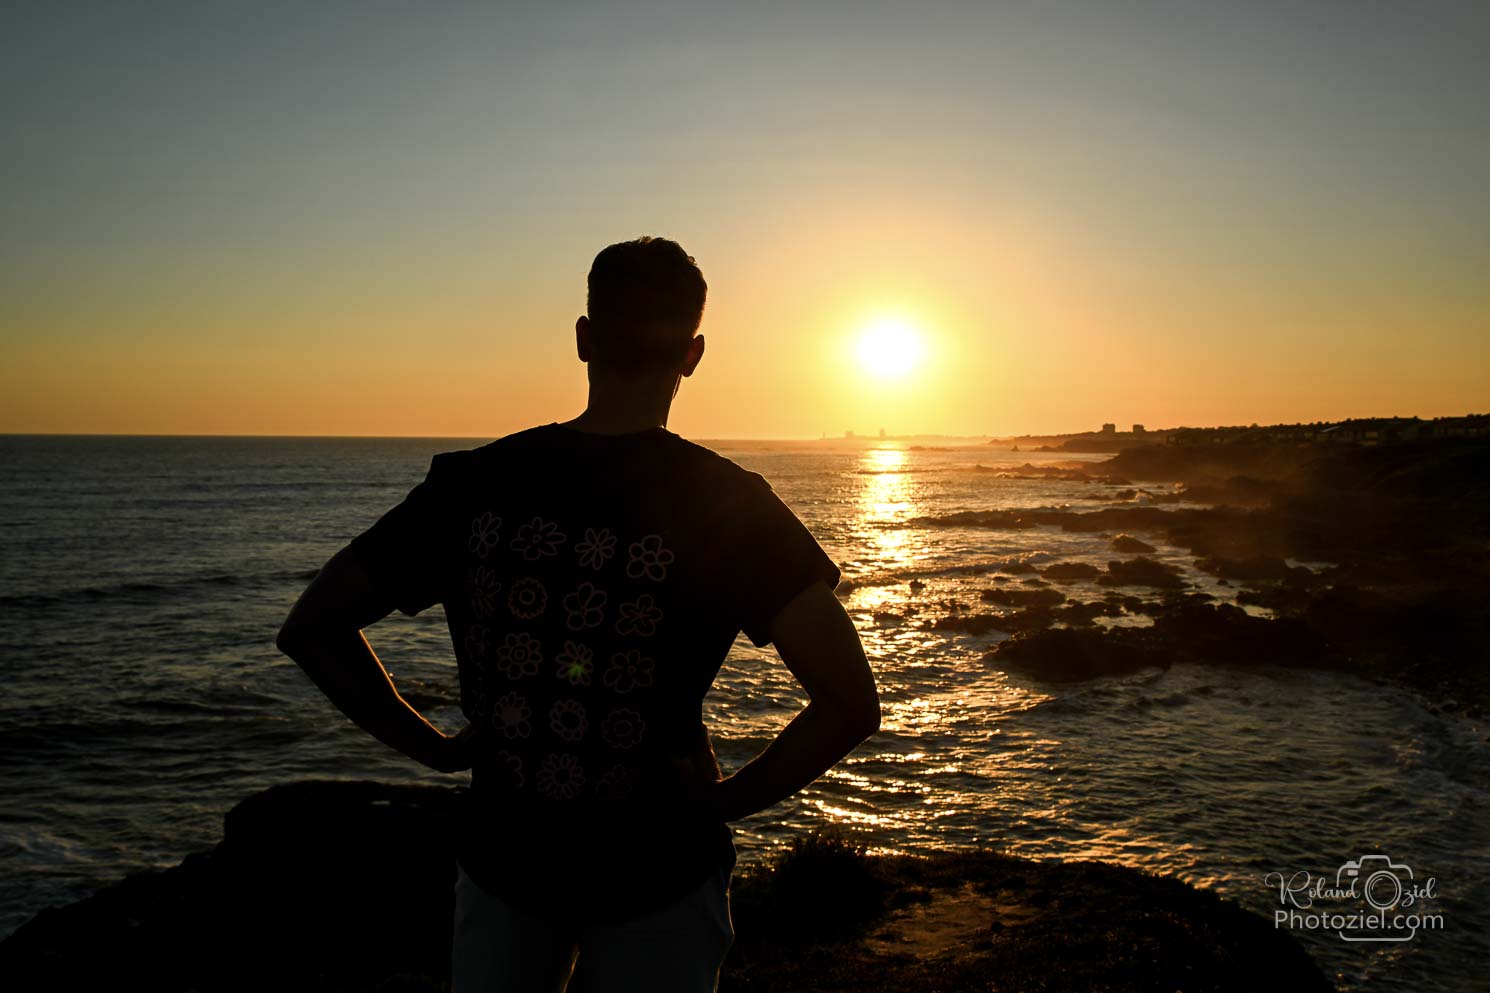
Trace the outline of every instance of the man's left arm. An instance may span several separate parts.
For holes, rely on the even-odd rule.
[[[454,772],[469,768],[473,725],[452,736],[439,731],[401,697],[361,630],[397,609],[411,616],[437,600],[439,560],[434,517],[439,510],[434,479],[441,457],[436,455],[427,479],[374,525],[329,559],[294,605],[276,637],[276,647],[296,662],[339,709],[370,734],[403,754],[437,771]]]

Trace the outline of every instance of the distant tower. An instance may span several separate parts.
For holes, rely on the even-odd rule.
[[[1106,434],[1113,434],[1116,430],[1115,424],[1110,422],[1102,424],[1101,433]]]
[[[1145,433],[1145,428],[1143,424],[1139,423],[1134,423],[1132,426],[1132,433],[1136,435]]]
[[[886,432],[884,427],[880,427],[878,433],[880,438],[882,439],[886,437]]]
[[[845,438],[852,438],[856,435],[853,430],[845,430],[844,435]]]

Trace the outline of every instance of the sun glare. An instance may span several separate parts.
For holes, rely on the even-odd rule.
[[[866,327],[859,338],[857,350],[860,362],[871,375],[883,379],[902,378],[911,372],[919,362],[923,350],[921,338],[916,330],[904,321],[888,318],[878,320]]]

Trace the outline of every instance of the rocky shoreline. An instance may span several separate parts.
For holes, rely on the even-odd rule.
[[[1149,446],[1129,449],[1103,462],[1002,470],[1004,477],[1061,478],[1107,488],[1098,498],[1130,504],[1099,509],[991,509],[909,520],[913,526],[1021,530],[1045,528],[1109,535],[1115,555],[1103,565],[1072,561],[1037,564],[1021,556],[967,572],[978,599],[954,598],[914,605],[909,614],[876,616],[875,622],[1011,635],[985,655],[987,663],[1051,681],[1068,681],[1182,662],[1308,666],[1353,671],[1370,678],[1402,682],[1424,692],[1434,707],[1483,717],[1490,706],[1490,439],[1430,439],[1375,448],[1266,445]],[[1158,541],[1184,549],[1193,557],[1188,569],[1148,556]],[[1202,574],[1217,586],[1236,588],[1235,603],[1222,602],[1190,580]]]
[[[983,852],[888,858],[868,857],[839,835],[804,838],[771,867],[738,871],[731,889],[736,938],[721,978],[720,991],[974,990],[1113,991],[1329,990],[1333,987],[1289,933],[1213,893],[1129,869],[1092,862],[1045,863]],[[75,904],[41,912],[0,945],[0,975],[12,991],[142,986],[161,993],[277,989],[436,991],[448,989],[454,875],[450,823],[464,787],[400,786],[374,782],[310,781],[276,786],[246,798],[227,813],[223,842],[166,870],[137,873]]]

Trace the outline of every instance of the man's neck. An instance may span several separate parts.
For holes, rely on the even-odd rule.
[[[666,426],[673,396],[657,391],[636,389],[633,385],[623,388],[612,382],[591,380],[586,411],[569,421],[563,422],[563,426],[591,433],[602,434],[627,434]],[[675,394],[677,380],[671,384]]]
[[[658,427],[665,427],[665,418],[639,416],[633,412],[616,412],[612,414],[601,414],[588,409],[570,421],[560,422],[561,426],[593,434],[630,434]]]

